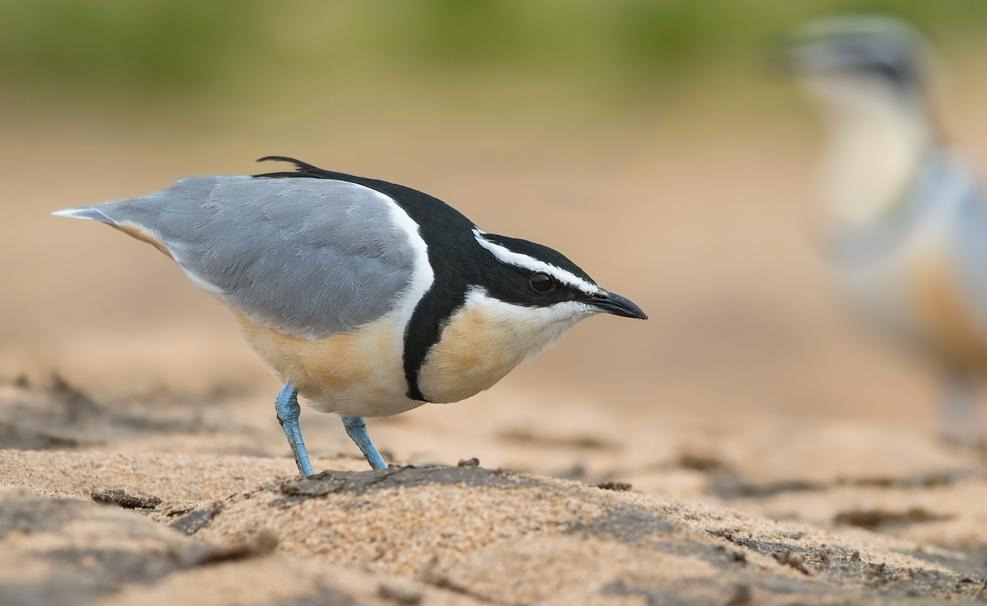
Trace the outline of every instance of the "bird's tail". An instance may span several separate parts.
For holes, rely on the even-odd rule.
[[[94,206],[88,206],[84,207],[59,210],[52,213],[53,216],[64,217],[96,221],[110,225],[116,225],[117,222],[105,213]]]

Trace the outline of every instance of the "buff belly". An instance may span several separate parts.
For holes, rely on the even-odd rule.
[[[295,386],[303,398],[316,410],[348,416],[388,416],[414,408],[424,403],[406,398],[407,388],[400,351],[399,323],[389,315],[351,332],[313,340],[285,335],[234,311],[245,339],[252,347],[274,370],[282,380]]]
[[[958,263],[951,257],[948,242],[939,241],[916,260],[913,272],[912,291],[926,331],[931,334],[942,355],[952,364],[982,373],[987,371],[987,338],[982,321],[975,311],[971,297],[964,287],[965,278],[958,270]]]
[[[486,316],[478,311],[470,311],[453,318],[443,331],[442,340],[431,349],[419,373],[419,386],[424,396],[431,402],[446,403],[463,400],[491,387],[504,377],[524,359],[525,353]]]
[[[291,382],[316,410],[351,416],[388,416],[412,409],[425,403],[407,398],[407,384],[403,368],[403,324],[389,315],[351,332],[317,340],[308,340],[283,334],[234,311],[247,341],[284,381]],[[463,400],[494,385],[527,357],[557,340],[569,327],[595,312],[583,304],[567,303],[548,308],[526,308],[498,301],[478,291],[468,296],[464,305],[445,322],[439,341],[432,346],[418,371],[418,385],[427,402],[448,403]]]
[[[526,308],[493,299],[480,292],[473,292],[467,299],[465,305],[450,318],[443,329],[440,340],[430,350],[419,372],[418,383],[421,392],[430,402],[441,403],[455,402],[469,397],[489,388],[499,381],[528,356],[553,343],[574,324],[592,313],[588,307],[575,303],[546,308]]]

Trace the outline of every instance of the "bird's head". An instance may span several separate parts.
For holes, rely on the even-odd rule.
[[[488,254],[482,255],[481,269],[483,277],[476,286],[483,289],[485,295],[511,305],[529,310],[532,316],[550,322],[569,324],[594,314],[605,313],[628,318],[647,319],[647,314],[637,305],[628,299],[602,288],[583,270],[561,253],[546,246],[525,240],[492,234],[474,230],[473,234],[478,244]]]
[[[912,106],[922,104],[930,69],[931,55],[923,38],[915,29],[900,20],[888,17],[835,17],[813,22],[793,34],[785,49],[785,65],[804,85],[812,97],[821,103],[828,111],[860,113],[875,106],[891,104]]]

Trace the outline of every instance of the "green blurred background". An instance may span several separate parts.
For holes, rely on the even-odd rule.
[[[506,108],[523,104],[540,120],[584,114],[605,105],[635,109],[655,102],[695,107],[696,87],[750,88],[750,72],[766,65],[768,51],[792,25],[819,15],[849,11],[890,12],[910,18],[950,49],[980,42],[987,20],[987,3],[977,0],[826,1],[822,0],[614,0],[606,2],[579,0],[438,0],[359,2],[263,2],[256,0],[3,0],[0,4],[0,79],[4,98],[26,110],[43,113],[47,104],[136,109],[139,113],[210,112],[229,116],[229,111],[344,111],[370,103],[445,111]],[[571,109],[557,114],[560,105]]]

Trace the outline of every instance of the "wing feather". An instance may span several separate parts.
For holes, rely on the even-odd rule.
[[[91,206],[118,224],[129,221],[152,233],[165,245],[193,283],[217,295],[244,314],[285,334],[318,338],[349,331],[384,315],[394,307],[413,278],[415,255],[407,233],[392,217],[398,206],[386,196],[362,185],[327,179],[256,179],[248,177],[198,177],[179,181],[174,187],[143,197]]]

